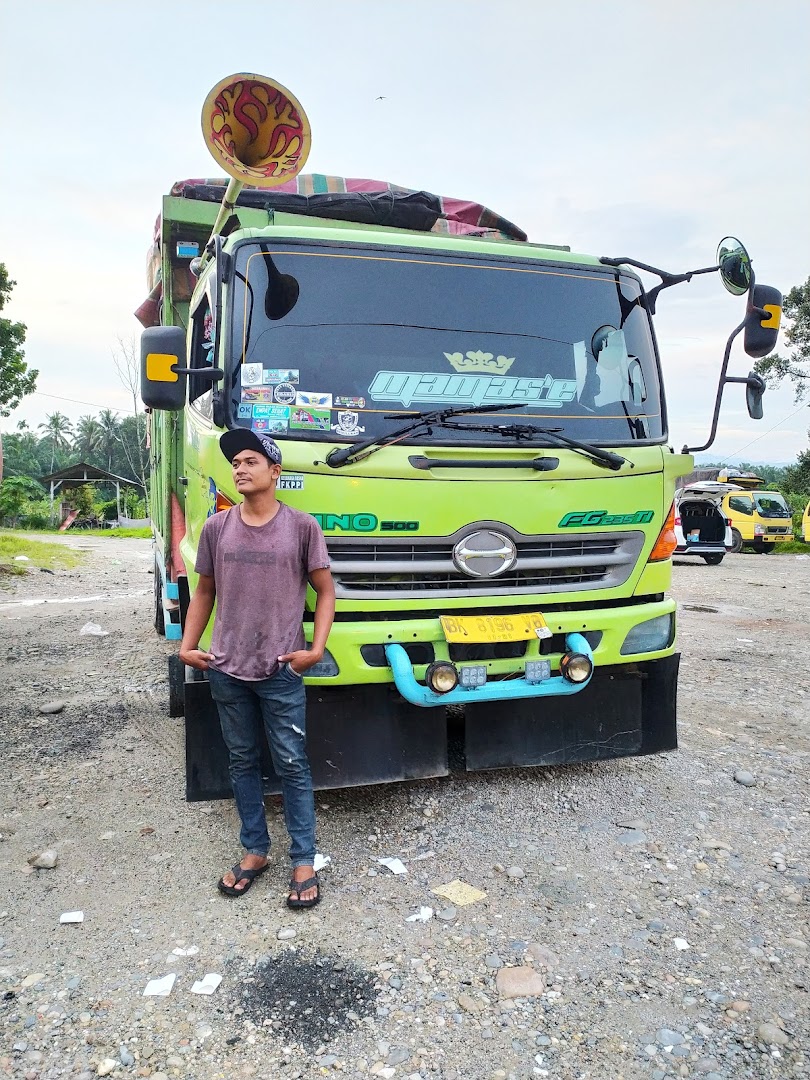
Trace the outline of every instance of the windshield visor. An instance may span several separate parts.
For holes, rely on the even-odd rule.
[[[292,438],[353,442],[386,435],[397,424],[385,415],[445,408],[500,404],[520,407],[462,420],[464,425],[530,423],[558,428],[571,437],[609,445],[664,438],[658,371],[649,320],[642,305],[638,281],[598,270],[399,252],[245,244],[237,249],[231,328],[233,417],[238,424]],[[433,429],[434,442],[498,445],[506,441],[497,434]]]

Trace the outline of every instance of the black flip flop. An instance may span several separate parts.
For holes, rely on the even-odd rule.
[[[311,877],[302,881],[297,881],[293,878],[290,880],[287,898],[287,906],[292,909],[307,909],[312,908],[320,902],[321,898],[320,882],[317,873]],[[317,888],[317,892],[314,898],[307,900],[301,900],[301,893],[313,887]],[[288,893],[293,892],[297,895],[298,899],[293,899]]]
[[[217,888],[225,895],[232,897],[238,897],[247,893],[251,887],[254,880],[269,868],[269,862],[263,866],[255,869],[242,868],[240,864],[236,864],[231,868],[235,878],[234,886],[226,885],[221,878],[217,884]],[[243,888],[237,889],[235,885],[244,879],[247,883]]]

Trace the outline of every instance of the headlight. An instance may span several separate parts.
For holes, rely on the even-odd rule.
[[[564,678],[573,683],[581,683],[586,681],[591,675],[593,668],[592,660],[584,653],[566,653],[561,657],[560,666],[560,673]]]
[[[660,651],[671,645],[674,638],[674,616],[671,612],[639,624],[629,631],[619,653],[623,655]]]
[[[754,535],[760,536],[765,534],[765,530],[763,526],[759,523],[755,523],[754,528]]]
[[[439,661],[431,664],[426,670],[425,679],[427,686],[436,693],[445,694],[455,689],[459,680],[457,668],[452,663],[445,661]]]

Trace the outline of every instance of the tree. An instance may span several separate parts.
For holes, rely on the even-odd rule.
[[[810,499],[810,450],[805,450],[800,452],[794,465],[788,466],[785,470],[785,488],[789,491],[804,496],[805,500]]]
[[[0,317],[0,416],[8,416],[13,409],[17,407],[23,397],[35,391],[38,370],[29,370],[24,360],[23,344],[25,339],[26,327],[23,323]],[[9,278],[5,264],[0,263],[0,311],[2,311],[16,282]]]
[[[94,416],[86,415],[79,418],[74,435],[73,447],[81,460],[91,464],[99,451],[103,442],[104,434],[101,424]]]
[[[138,436],[134,448],[135,454],[127,453],[131,469],[146,488],[147,479],[146,425],[140,423],[140,368],[134,338],[127,342],[119,336],[117,349],[113,350],[113,362],[121,382],[132,398]]]
[[[784,343],[794,351],[784,356],[774,353],[757,361],[754,369],[766,378],[771,385],[779,386],[786,378],[793,384],[796,404],[810,393],[810,276],[804,284],[794,287],[785,297],[783,303],[783,314],[790,322],[784,333]]]
[[[57,411],[52,414],[46,414],[46,422],[38,425],[39,430],[43,431],[44,440],[49,441],[51,446],[51,462],[50,471],[53,472],[56,454],[58,450],[65,450],[69,448],[72,435],[72,429],[69,419]]]
[[[11,527],[15,527],[21,517],[32,501],[41,500],[43,496],[42,487],[34,481],[25,477],[9,477],[0,484],[0,520],[8,523]]]
[[[106,467],[107,471],[111,471],[112,461],[120,442],[119,433],[120,422],[115,412],[110,409],[103,409],[98,416],[98,421],[102,431],[100,450],[107,462]]]

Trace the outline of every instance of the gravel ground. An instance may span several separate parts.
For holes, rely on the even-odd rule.
[[[314,913],[290,913],[284,905],[286,839],[277,801],[269,801],[274,865],[242,900],[223,899],[214,884],[238,853],[236,816],[230,803],[186,804],[183,797],[182,721],[167,718],[166,645],[151,630],[152,561],[148,541],[68,538],[64,541],[86,549],[83,567],[7,581],[0,595],[0,871],[0,1075],[28,1077],[150,1076],[154,1080],[256,1076],[268,1080],[329,1076],[454,1080],[734,1078],[810,1077],[809,805],[810,561],[792,556],[732,555],[717,568],[686,561],[675,565],[682,657],[679,752],[652,758],[534,771],[503,771],[318,795],[320,850],[331,856],[322,904]],[[431,892],[457,878],[486,895],[472,904],[454,904]],[[173,972],[177,977],[169,997],[143,997],[147,982]],[[213,996],[193,994],[191,985],[211,971],[223,976]],[[409,873],[396,877],[376,861],[385,856],[401,857]],[[57,853],[55,868],[28,865],[47,850]],[[82,924],[59,924],[62,912],[84,911]],[[102,638],[79,633],[89,621],[109,632]],[[434,910],[429,922],[406,920],[425,906]],[[39,711],[53,700],[65,703],[58,713]]]

